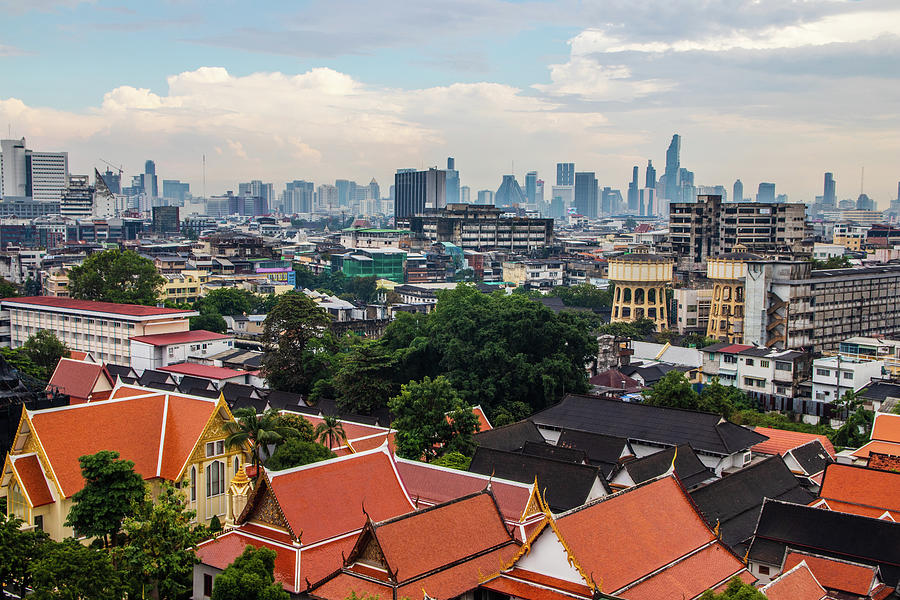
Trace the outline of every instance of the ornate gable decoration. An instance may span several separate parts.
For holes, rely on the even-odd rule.
[[[345,560],[345,566],[349,567],[358,562],[363,565],[373,567],[384,570],[392,581],[397,582],[397,575],[396,571],[392,571],[377,538],[376,532],[376,528],[369,519],[364,527],[348,557]]]
[[[292,537],[296,537],[289,524],[267,479],[260,482],[243,513],[238,520],[240,524],[251,521],[256,521],[281,528],[291,533]]]

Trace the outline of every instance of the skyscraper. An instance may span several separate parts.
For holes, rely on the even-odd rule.
[[[4,198],[13,196],[24,197],[28,195],[26,170],[26,156],[25,137],[19,140],[11,139],[0,140],[0,197]]]
[[[143,183],[144,194],[152,198],[157,198],[159,195],[158,183],[155,166],[155,162],[152,160],[147,160],[145,163],[145,169]]]
[[[556,185],[561,186],[571,186],[575,184],[575,163],[557,163],[557,176]]]
[[[318,209],[327,212],[332,210],[338,207],[338,191],[335,185],[323,184],[317,187],[316,201]]]
[[[523,204],[527,202],[525,194],[514,175],[503,175],[501,184],[494,196],[494,204],[497,206],[511,206],[515,204]]]
[[[824,190],[822,202],[824,207],[833,208],[836,206],[836,184],[832,172],[826,172],[824,175]]]
[[[528,204],[536,204],[536,197],[537,171],[530,171],[526,173],[525,182],[525,193]]]
[[[482,205],[494,205],[494,198],[493,200],[494,192],[491,190],[479,190],[477,193],[477,204]]]
[[[757,202],[775,202],[775,183],[761,182],[758,187],[756,199]]]
[[[189,183],[178,181],[180,180],[163,180],[163,193],[162,197],[173,202],[173,205],[182,206],[190,194],[190,188]],[[105,175],[101,177],[106,183],[106,179]]]
[[[681,140],[680,135],[675,134],[667,150],[666,159],[665,178],[666,176],[665,198],[672,202],[676,202],[681,201],[681,195],[680,150]]]
[[[349,207],[356,197],[356,182],[342,179],[335,180],[335,186],[338,191],[338,205],[342,207]]]
[[[312,213],[314,200],[314,183],[302,180],[295,180],[285,184],[282,203],[282,213],[290,215],[297,213]]]
[[[121,190],[121,173],[113,173],[108,167],[105,172],[101,174],[102,179],[111,193],[118,194],[122,193]]]
[[[394,212],[395,218],[403,218],[423,213],[428,209],[438,209],[446,207],[446,171],[432,168],[426,171],[419,171],[415,169],[398,169],[395,175],[395,199]]]
[[[380,192],[380,187],[375,178],[373,177],[368,186],[369,190],[369,194],[370,199],[378,201],[381,197]]]
[[[68,156],[66,152],[40,152],[27,149],[25,138],[17,140],[0,140],[0,197],[30,197],[37,201],[60,201],[67,184],[68,172]]]
[[[459,174],[455,167],[455,159],[452,157],[448,157],[447,161],[446,180],[446,203],[458,203],[460,200],[460,189]]]
[[[598,183],[594,172],[577,172],[574,178],[574,207],[577,213],[589,218],[596,218],[598,215]]]
[[[733,190],[732,201],[737,202],[743,202],[743,184],[741,180],[737,179],[733,185]]]
[[[471,203],[471,188],[468,186],[460,186],[460,202],[467,204]]]
[[[656,169],[652,165],[652,160],[648,160],[648,164],[646,168],[645,175],[645,188],[655,188],[657,184],[656,175]]]
[[[627,197],[627,212],[631,214],[637,214],[639,207],[639,183],[638,179],[639,175],[639,167],[634,165],[632,179],[628,186]]]

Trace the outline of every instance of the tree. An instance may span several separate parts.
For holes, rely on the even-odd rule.
[[[700,406],[700,400],[699,396],[682,372],[674,369],[667,373],[651,387],[643,392],[645,404],[663,407],[699,410]]]
[[[196,512],[188,509],[184,494],[168,483],[163,483],[155,502],[143,502],[134,516],[125,518],[122,526],[128,542],[114,554],[118,568],[127,573],[131,598],[144,597],[155,591],[154,597],[160,600],[176,600],[187,596],[191,592],[193,567],[198,561],[192,547],[206,536],[205,527],[192,525]]]
[[[315,428],[315,439],[329,448],[335,448],[342,444],[347,438],[342,424],[335,415],[325,415],[320,423]]]
[[[315,440],[315,434],[314,427],[311,422],[299,414],[286,412],[277,414],[274,419],[275,428],[280,431],[285,439],[298,439],[311,442]]]
[[[7,347],[0,347],[0,356],[11,366],[21,373],[40,381],[47,381],[44,376],[45,372],[32,361],[30,357],[23,352],[21,348],[16,349]]]
[[[440,376],[433,379],[426,377],[420,382],[413,381],[402,386],[400,394],[389,402],[390,409],[395,416],[392,427],[397,430],[397,453],[405,458],[418,459],[423,456],[429,461],[441,455],[455,451],[465,454],[471,453],[474,446],[472,437],[478,426],[478,421],[470,406],[462,400],[447,378]]]
[[[271,409],[260,415],[252,408],[240,408],[233,413],[237,421],[224,423],[224,427],[228,435],[224,441],[227,448],[242,447],[249,444],[253,458],[253,464],[256,468],[255,478],[259,476],[259,469],[261,461],[270,456],[270,446],[279,444],[284,438],[287,429],[276,421],[278,414],[277,410]]]
[[[624,225],[624,229],[631,231],[633,231],[637,226],[637,221],[633,218],[630,217],[625,220]]]
[[[111,249],[89,255],[81,265],[73,266],[68,273],[70,294],[73,298],[89,300],[149,305],[156,305],[158,298],[158,290],[166,280],[158,273],[153,262],[131,250]]]
[[[15,285],[4,278],[0,277],[0,298],[14,297],[19,295],[19,290]]]
[[[725,590],[721,593],[717,594],[711,590],[707,590],[700,596],[700,600],[766,600],[766,596],[752,585],[744,583],[741,579],[735,576],[729,582]]]
[[[42,381],[49,381],[60,359],[69,356],[69,350],[65,344],[57,338],[53,332],[41,329],[29,337],[24,343],[21,350],[40,371]]]
[[[212,331],[218,333],[226,333],[228,328],[227,323],[221,315],[217,313],[205,313],[190,318],[190,330],[203,330]]]
[[[739,389],[732,386],[725,386],[720,383],[718,377],[714,377],[711,382],[705,385],[699,397],[698,409],[705,411],[717,413],[729,419],[735,410],[749,409],[753,408],[753,403],[745,393]]]
[[[280,296],[277,303],[264,320],[262,340],[266,348],[263,367],[267,382],[271,388],[304,394],[308,394],[317,380],[329,376],[335,342],[328,328],[332,321],[330,316],[310,298],[301,292],[289,292]]]
[[[305,441],[299,438],[290,438],[276,448],[272,455],[266,462],[266,468],[274,470],[281,470],[329,459],[337,455],[322,444],[310,441]]]
[[[451,451],[435,459],[432,463],[437,466],[441,466],[458,470],[467,471],[471,462],[471,458],[464,455],[456,451]]]
[[[59,543],[48,543],[41,557],[31,562],[30,569],[34,591],[30,598],[37,600],[119,600],[124,597],[124,588],[120,574],[111,561],[109,553],[96,550],[83,545],[73,538],[69,538]]]
[[[4,509],[0,514],[0,595],[3,589],[17,589],[19,598],[25,598],[27,589],[31,584],[31,575],[29,569],[29,565],[40,556],[49,538],[45,532],[33,529],[27,530],[20,529],[24,521],[13,516],[7,516]]]
[[[37,296],[42,294],[42,287],[39,281],[36,280],[30,277],[24,282],[24,294],[27,296]]]
[[[849,255],[843,254],[845,255],[830,257],[824,261],[816,259],[810,259],[813,270],[828,269],[833,269],[848,268],[852,266]]]
[[[276,554],[273,550],[266,548],[255,548],[251,546],[247,546],[242,554],[215,579],[212,596],[212,600],[289,600],[289,594],[283,590],[282,586],[274,582],[274,566]]]
[[[551,295],[558,297],[562,300],[565,305],[570,306],[589,308],[596,309],[612,306],[613,294],[613,290],[612,286],[604,290],[588,283],[584,283],[573,286],[559,286],[552,289]]]
[[[241,315],[251,313],[258,300],[255,294],[247,290],[237,288],[227,287],[210,291],[196,302],[195,307],[202,314],[212,313],[227,316]]]
[[[377,341],[366,341],[352,347],[340,360],[338,368],[332,381],[338,395],[336,399],[340,409],[346,413],[369,414],[377,408],[386,406],[387,401],[398,393],[400,387],[393,379],[397,364],[396,355]]]
[[[79,461],[85,486],[73,495],[73,503],[64,525],[73,527],[79,535],[94,536],[101,538],[104,547],[115,546],[117,537],[124,519],[133,514],[145,500],[146,487],[141,476],[134,471],[134,462],[129,460],[120,460],[118,452],[104,450],[92,455],[79,456]]]
[[[856,407],[854,412],[849,415],[845,423],[831,436],[831,440],[835,446],[857,448],[863,445],[869,441],[871,431],[874,419],[874,412],[866,409],[861,404]]]

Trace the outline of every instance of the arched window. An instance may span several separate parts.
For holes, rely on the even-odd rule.
[[[225,492],[225,463],[222,461],[215,461],[206,466],[206,479],[207,497],[212,497],[220,495]]]
[[[191,502],[196,501],[197,497],[197,471],[196,466],[192,466],[190,474],[190,498]]]
[[[13,481],[10,491],[10,501],[9,514],[24,520],[26,520],[27,507],[25,498],[21,488],[17,482]]]

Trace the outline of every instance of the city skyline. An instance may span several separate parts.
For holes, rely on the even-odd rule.
[[[397,169],[442,166],[449,155],[456,158],[461,187],[496,190],[513,165],[520,183],[529,170],[553,182],[556,162],[573,161],[580,172],[596,172],[599,185],[626,190],[634,165],[665,164],[665,149],[675,132],[682,137],[681,163],[694,171],[697,185],[730,185],[741,178],[747,195],[762,182],[772,182],[793,201],[811,202],[822,193],[823,172],[835,173],[838,200],[859,195],[860,169],[865,166],[865,193],[885,209],[897,192],[899,142],[892,133],[899,91],[894,65],[900,54],[900,9],[886,1],[780,3],[773,1],[736,3],[727,10],[707,10],[696,2],[516,3],[472,0],[442,5],[454,18],[428,19],[435,8],[354,5],[353,11],[320,3],[205,11],[192,3],[126,6],[104,2],[0,3],[10,26],[0,45],[0,63],[7,77],[0,98],[1,137],[25,138],[34,150],[69,152],[70,172],[84,175],[106,167],[100,158],[125,166],[126,178],[143,172],[144,160],[155,160],[160,177],[190,182],[193,194],[202,194],[202,156],[206,154],[206,195],[221,193],[253,178],[273,182],[279,191],[289,181],[377,180],[385,190]],[[109,46],[126,42],[135,52],[109,53]],[[389,15],[403,12],[402,22],[392,26]],[[74,68],[59,69],[61,52]],[[45,85],[52,71],[55,85]]]

